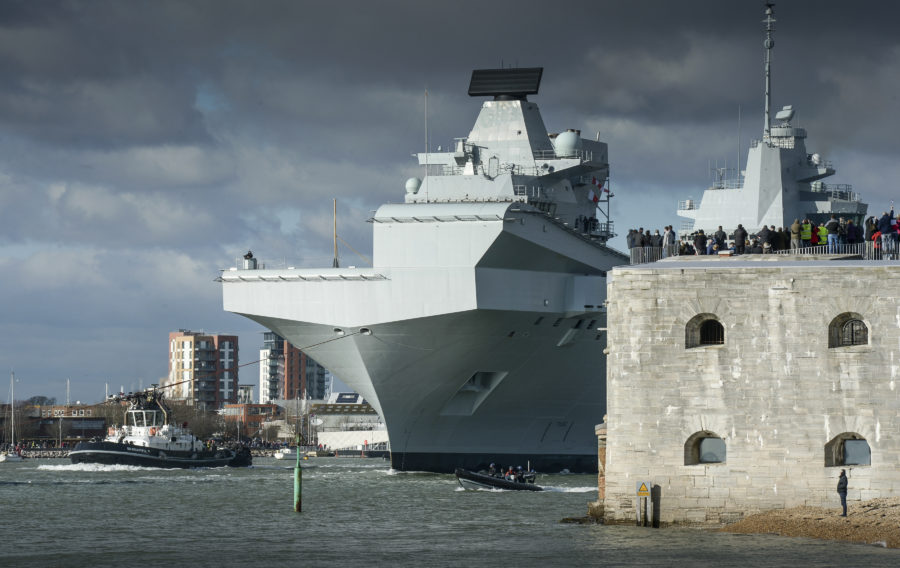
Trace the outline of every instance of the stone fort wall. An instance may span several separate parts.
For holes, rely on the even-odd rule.
[[[658,519],[662,524],[731,522],[753,512],[804,505],[840,507],[835,485],[841,468],[848,470],[850,501],[900,495],[900,291],[900,264],[874,264],[852,261],[792,261],[772,258],[757,262],[737,259],[675,260],[614,269],[608,284],[608,409],[604,514],[607,522],[635,522],[636,480],[650,481],[658,495]],[[864,322],[867,333],[865,345],[829,346],[841,324],[849,320]],[[851,438],[864,439],[869,448],[871,465],[844,465],[843,442]],[[697,441],[707,437],[723,439],[726,453],[721,463],[699,463]],[[698,327],[711,318],[721,323],[722,343],[698,344]]]

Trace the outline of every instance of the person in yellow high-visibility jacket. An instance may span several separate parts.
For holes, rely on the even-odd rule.
[[[819,240],[819,244],[823,244],[823,245],[827,243],[827,239],[828,231],[825,226],[824,223],[820,223],[819,227],[817,229]]]
[[[809,219],[805,219],[801,227],[800,236],[802,243],[802,247],[810,247],[810,240],[812,236],[812,225]]]

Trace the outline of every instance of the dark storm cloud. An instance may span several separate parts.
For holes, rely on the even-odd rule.
[[[538,102],[550,131],[578,128],[609,143],[616,199],[612,209],[617,227],[677,225],[676,202],[700,191],[707,181],[709,160],[736,164],[738,106],[742,107],[741,149],[762,132],[762,1],[530,2],[362,2],[114,1],[0,2],[0,267],[5,275],[0,291],[15,302],[1,323],[0,361],[36,383],[19,392],[60,396],[41,387],[59,383],[74,366],[86,377],[107,376],[112,383],[151,382],[166,373],[166,333],[182,326],[242,333],[242,360],[255,360],[259,327],[223,311],[215,275],[249,248],[269,262],[303,266],[330,266],[332,198],[338,199],[340,236],[363,254],[371,255],[371,226],[364,222],[380,203],[402,200],[404,180],[421,172],[409,154],[425,148],[425,89],[431,147],[468,134],[482,101],[465,95],[471,69],[507,65],[546,67]],[[773,80],[773,107],[794,103],[800,124],[810,130],[809,148],[836,160],[840,181],[855,183],[876,209],[886,202],[897,174],[897,93],[900,88],[900,40],[895,31],[897,9],[890,2],[778,1]],[[84,393],[81,398],[95,399],[103,384],[85,377]],[[65,360],[43,359],[47,341],[60,346]],[[342,248],[343,264],[366,264],[354,252]],[[95,357],[113,345],[116,357]]]

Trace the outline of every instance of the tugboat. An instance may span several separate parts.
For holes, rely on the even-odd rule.
[[[243,447],[236,450],[231,448],[208,446],[184,428],[169,423],[170,411],[165,403],[163,391],[152,387],[142,392],[111,396],[111,400],[116,402],[127,401],[130,407],[126,410],[124,426],[109,427],[107,438],[78,443],[69,455],[73,464],[88,463],[129,465],[147,467],[172,468],[190,468],[230,466],[235,467],[251,466],[252,458],[249,449]]]

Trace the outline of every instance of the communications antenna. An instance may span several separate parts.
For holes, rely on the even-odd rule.
[[[766,18],[763,22],[766,26],[766,38],[764,45],[766,50],[765,63],[765,114],[764,139],[768,141],[770,134],[770,115],[771,93],[771,52],[774,46],[774,41],[772,37],[774,30],[774,25],[776,21],[774,17],[774,2],[770,2],[765,3],[766,8],[765,12]]]

